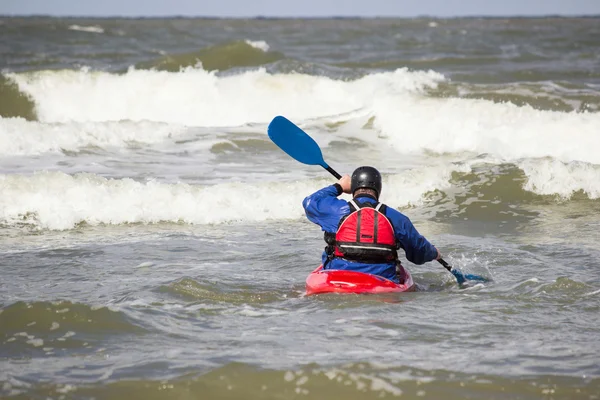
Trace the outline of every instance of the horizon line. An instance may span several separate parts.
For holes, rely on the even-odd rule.
[[[474,14],[445,16],[425,14],[420,14],[411,16],[389,15],[372,15],[368,16],[352,15],[303,16],[265,16],[261,15],[247,16],[227,16],[193,15],[170,14],[160,15],[123,15],[111,14],[101,15],[71,14],[59,15],[40,13],[33,13],[29,14],[0,14],[0,18],[68,18],[109,19],[245,19],[268,20],[305,19],[416,19],[423,18],[446,19],[457,19],[484,18],[488,19],[519,18],[530,18],[534,19],[553,18],[600,18],[600,14],[523,14],[488,15],[484,14]]]

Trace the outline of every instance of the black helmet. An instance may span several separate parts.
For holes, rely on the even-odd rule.
[[[360,188],[367,188],[372,189],[377,192],[377,197],[379,197],[382,188],[382,184],[381,175],[378,170],[373,167],[367,166],[363,166],[356,169],[353,173],[351,179],[351,192],[353,195],[355,191]]]

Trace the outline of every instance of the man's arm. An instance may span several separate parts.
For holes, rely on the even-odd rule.
[[[442,256],[437,249],[423,236],[419,233],[410,220],[410,219],[396,210],[388,208],[387,215],[394,227],[395,235],[401,246],[405,251],[407,260],[418,265],[438,259]]]
[[[350,191],[349,176],[343,176],[338,183],[326,187],[310,195],[303,200],[303,205],[307,218],[312,222],[319,225],[325,232],[336,232],[341,218],[349,212],[349,207],[347,202],[337,198],[341,193]]]

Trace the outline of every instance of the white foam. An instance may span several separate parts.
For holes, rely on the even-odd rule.
[[[104,33],[104,29],[102,27],[98,26],[82,26],[74,24],[75,25],[71,25],[67,28],[70,30],[86,32],[91,33]]]
[[[404,171],[400,174],[396,174],[383,177],[383,188],[381,196],[381,200],[390,206],[395,207],[400,207],[408,205],[418,205],[423,204],[423,194],[436,190],[443,190],[451,186],[449,181],[453,171],[468,172],[471,168],[466,165],[455,165],[451,167],[440,163],[439,165]]]
[[[428,86],[435,86],[444,77],[434,72],[410,72],[405,69],[369,75],[354,81],[342,81],[323,77],[298,74],[269,74],[263,69],[248,71],[238,75],[218,76],[214,73],[191,67],[178,72],[130,69],[126,74],[113,74],[105,72],[75,71],[42,71],[18,74],[5,74],[18,84],[20,90],[30,96],[34,101],[38,118],[43,122],[146,120],[196,126],[238,126],[253,122],[268,123],[275,115],[284,115],[296,121],[343,113],[362,108],[369,108],[374,98],[385,92],[401,96],[411,92],[419,92]]]
[[[151,122],[147,121],[135,122],[130,121],[108,122],[42,123],[29,121],[19,118],[0,118],[0,155],[33,155],[48,152],[59,152],[63,150],[76,150],[82,147],[89,146],[107,147],[105,146],[124,147],[130,142],[150,144],[160,142],[166,138],[179,135],[186,132],[186,127],[179,125]]]
[[[34,339],[27,340],[26,343],[30,344],[35,347],[40,347],[44,345],[44,343],[43,339],[39,339],[32,338]]]
[[[600,290],[595,290],[597,291],[590,292],[585,294],[584,296],[592,296],[600,294]]]
[[[404,96],[380,97],[375,103],[373,113],[375,117],[374,124],[381,134],[399,153],[416,154],[428,151],[439,153],[452,153],[462,161],[466,153],[472,156],[487,155],[482,160],[492,163],[513,163],[523,169],[529,179],[523,189],[540,194],[556,194],[568,198],[576,191],[582,190],[591,198],[600,198],[600,134],[600,113],[570,113],[536,110],[529,106],[519,107],[509,103],[495,103],[483,100],[459,99],[438,99],[409,95]],[[481,158],[477,157],[467,164],[471,164]]]
[[[258,49],[262,50],[264,52],[268,52],[270,48],[270,47],[267,42],[263,41],[257,41],[245,40],[245,44],[246,43],[252,47]]]
[[[571,197],[575,192],[581,190],[585,192],[589,198],[595,199],[600,198],[600,165],[594,165],[578,162],[565,163],[557,160],[549,159],[538,159],[534,160],[526,160],[519,163],[519,167],[524,171],[528,179],[523,189],[534,192],[538,194],[547,195],[557,194],[562,197],[567,198]]]
[[[399,152],[410,153],[426,150],[442,153],[472,152],[476,154],[488,153],[509,162],[525,158],[539,158],[549,156],[562,161],[583,161],[600,165],[600,113],[568,113],[536,110],[528,106],[518,107],[509,103],[500,104],[482,100],[460,99],[438,99],[410,96],[379,97],[374,107],[375,125]]]
[[[318,179],[289,182],[265,182],[260,184],[237,182],[206,186],[160,183],[155,181],[139,182],[129,179],[107,179],[90,173],[69,175],[60,172],[40,172],[32,175],[0,175],[0,224],[15,225],[24,224],[39,228],[58,230],[70,229],[82,222],[92,225],[103,224],[154,223],[165,221],[198,224],[215,224],[240,221],[260,221],[304,218],[304,211],[301,204],[304,197],[331,182],[325,179]],[[434,169],[423,168],[418,171],[387,177],[384,184],[394,187],[381,196],[392,208],[418,202],[425,191],[447,184],[445,172]]]

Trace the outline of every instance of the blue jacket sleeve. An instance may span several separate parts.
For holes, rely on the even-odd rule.
[[[341,194],[335,184],[324,188],[306,197],[302,203],[307,217],[310,221],[320,226],[324,232],[336,232],[340,221],[342,217],[349,213],[349,204],[344,200],[336,198]]]
[[[408,217],[394,209],[388,208],[386,214],[392,223],[395,231],[395,235],[405,253],[408,261],[419,265],[434,260],[437,256],[437,249],[424,237],[418,232]]]

